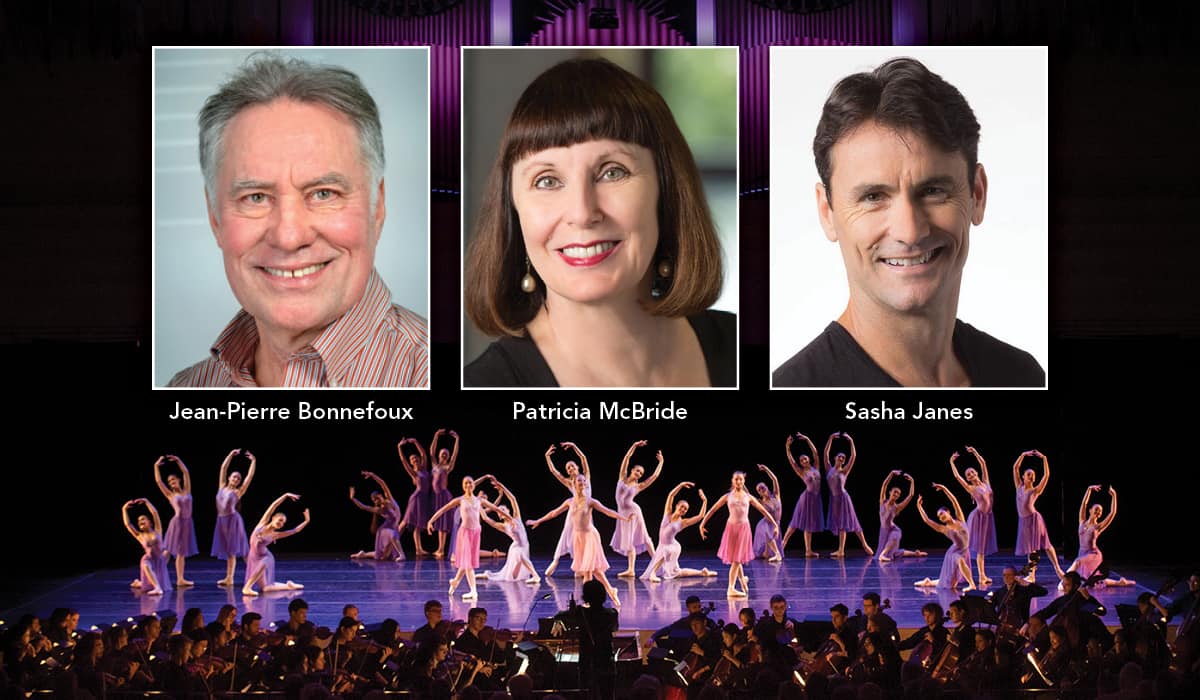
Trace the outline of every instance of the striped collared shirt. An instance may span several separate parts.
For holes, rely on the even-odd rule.
[[[372,271],[363,298],[344,315],[323,330],[313,342],[288,358],[282,387],[426,387],[428,383],[428,333],[425,319],[401,306],[390,303],[390,292],[376,271]],[[219,336],[211,349],[210,357],[175,375],[168,386],[174,387],[256,387],[253,370],[255,352],[259,341],[255,319],[242,309]]]

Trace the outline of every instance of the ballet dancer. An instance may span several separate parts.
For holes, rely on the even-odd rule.
[[[1100,485],[1092,485],[1085,491],[1079,513],[1079,554],[1066,571],[1076,571],[1085,582],[1097,569],[1104,559],[1098,547],[1097,539],[1111,524],[1117,512],[1117,494],[1114,487],[1109,487],[1111,503],[1108,515],[1104,518],[1104,508],[1098,503],[1088,506],[1091,495],[1101,491]],[[1126,586],[1135,585],[1135,581],[1122,577],[1118,580],[1107,578],[1097,583],[1107,586]]]
[[[449,474],[453,471],[459,451],[460,439],[455,431],[442,428],[436,431],[429,449],[429,454],[435,460],[432,469],[432,486],[434,497],[433,510],[438,510],[453,498],[449,488]],[[434,558],[443,558],[446,547],[447,535],[452,532],[454,524],[454,513],[448,513],[435,522],[434,527],[438,534],[438,546],[434,554]],[[453,451],[438,447],[438,440],[447,432],[454,440]]]
[[[167,555],[163,548],[163,540],[161,520],[158,511],[146,498],[138,498],[126,502],[122,507],[122,518],[127,531],[143,546],[143,554],[139,563],[139,577],[131,583],[131,587],[139,590],[148,595],[162,595],[165,590],[170,590],[171,586],[167,571]],[[136,528],[130,518],[130,507],[141,504],[150,512],[138,516]]]
[[[193,518],[193,501],[190,477],[190,473],[186,466],[176,455],[166,455],[158,458],[154,466],[154,474],[156,483],[173,508],[173,514],[168,523],[164,538],[164,547],[167,553],[174,557],[176,577],[176,587],[183,588],[194,586],[194,582],[184,578],[186,558],[199,553]],[[162,475],[163,462],[173,462],[179,467],[180,475],[169,474],[164,482]]]
[[[798,530],[803,532],[806,557],[814,558],[820,556],[811,549],[812,533],[825,531],[824,512],[821,496],[821,474],[816,447],[809,438],[798,431],[794,437],[804,440],[808,444],[811,457],[803,454],[797,459],[792,452],[793,435],[788,437],[785,446],[785,452],[793,470],[806,486],[798,500],[786,532],[782,539],[782,545],[785,549],[792,535]]]
[[[1016,556],[1024,556],[1041,550],[1045,550],[1060,581],[1064,573],[1058,561],[1057,554],[1051,542],[1042,516],[1036,509],[1036,502],[1047,486],[1050,476],[1050,470],[1047,457],[1038,450],[1030,450],[1022,453],[1013,464],[1013,478],[1016,491],[1016,504],[1018,515],[1018,530],[1015,551]],[[1020,469],[1024,459],[1031,456],[1040,457],[1043,464],[1043,477],[1035,486],[1034,481],[1036,475],[1034,469],[1027,469],[1022,473]],[[1032,567],[1028,578],[1032,582],[1036,575],[1036,567]]]
[[[238,448],[231,451],[221,465],[216,499],[217,519],[210,553],[212,557],[226,559],[226,576],[217,583],[222,586],[233,586],[237,557],[246,557],[249,552],[249,544],[243,520],[238,508],[256,472],[256,457],[251,453]],[[244,455],[251,461],[244,479],[241,473],[236,471],[229,472],[229,467],[234,457]]]
[[[291,530],[282,530],[287,521],[286,514],[276,512],[285,500],[298,501],[300,496],[290,493],[285,493],[274,501],[265,512],[250,536],[250,551],[246,558],[247,571],[242,591],[242,596],[253,597],[260,595],[253,587],[258,583],[262,593],[302,589],[303,585],[290,580],[282,583],[275,582],[275,560],[268,546],[279,540],[295,535],[306,527],[311,522],[310,509],[303,510],[304,520]]]
[[[681,500],[676,503],[675,499],[682,489],[695,487],[694,481],[677,484],[668,495],[664,507],[659,533],[659,544],[651,561],[640,578],[653,583],[681,577],[700,576],[716,576],[716,572],[710,570],[706,567],[701,569],[683,568],[678,565],[682,547],[676,538],[679,532],[702,521],[708,511],[707,497],[702,489],[698,492],[701,499],[701,508],[699,513],[691,518],[685,517],[691,507],[686,500]],[[662,572],[662,578],[656,574],[660,568]]]
[[[545,454],[546,463],[552,475],[567,489],[570,494],[574,494],[575,489],[574,484],[576,476],[582,473],[587,480],[586,493],[589,499],[592,495],[590,469],[586,456],[582,453],[576,444],[572,442],[561,442],[561,446],[565,449],[571,449],[575,452],[578,462],[571,460],[567,462],[564,468],[566,476],[557,471],[552,456],[556,449],[554,445],[550,446]],[[556,570],[560,559],[564,554],[570,555],[573,536],[571,531],[572,519],[566,518],[551,562],[543,574],[547,577],[552,576]],[[582,463],[582,472],[579,470]]]
[[[581,473],[575,475],[573,496],[540,518],[525,522],[535,530],[540,524],[565,512],[570,523],[571,537],[572,570],[586,582],[595,578],[602,583],[615,606],[619,606],[620,602],[616,589],[610,584],[605,574],[609,566],[599,534],[594,525],[592,512],[597,511],[616,520],[628,520],[629,516],[622,516],[590,496],[589,478]]]
[[[907,506],[913,498],[915,489],[913,478],[900,470],[892,470],[882,483],[879,500],[880,533],[877,546],[878,561],[885,563],[896,557],[925,557],[928,553],[921,550],[907,550],[900,547],[901,530],[895,523],[895,519]],[[909,483],[908,494],[901,500],[902,491],[899,487],[889,487],[891,480],[897,476],[903,476]]]
[[[512,541],[508,550],[505,566],[498,571],[480,573],[477,577],[495,581],[523,581],[529,584],[538,584],[541,579],[529,558],[529,543],[519,505],[510,490],[492,475],[485,475],[476,481],[477,486],[490,480],[500,493],[496,503],[500,520],[494,520],[485,513],[481,513],[481,519],[490,526],[508,536]],[[501,502],[507,498],[507,506]],[[529,573],[527,578],[524,573],[527,569]]]
[[[917,509],[923,521],[930,527],[948,537],[952,545],[946,552],[938,579],[932,580],[927,577],[914,584],[919,587],[932,587],[957,589],[961,577],[968,583],[963,592],[976,589],[968,557],[970,549],[969,540],[969,533],[961,506],[953,494],[946,486],[934,483],[934,488],[944,494],[953,507],[953,514],[946,507],[940,507],[937,512],[938,522],[931,520],[927,515],[923,507],[923,496],[917,496]]]
[[[457,573],[450,581],[448,594],[452,595],[463,577],[467,578],[470,591],[461,595],[464,600],[473,600],[478,598],[475,570],[479,565],[479,556],[481,529],[480,513],[484,510],[500,512],[493,504],[475,494],[475,480],[468,476],[462,479],[463,494],[450,500],[430,516],[426,525],[427,534],[432,534],[438,518],[457,507],[463,520],[457,530],[454,549],[454,559]]]
[[[856,461],[856,449],[853,439],[847,433],[835,432],[828,438],[824,452],[826,471],[826,479],[831,493],[826,528],[839,536],[839,546],[836,552],[831,553],[831,557],[843,558],[847,532],[856,533],[864,550],[869,557],[875,553],[868,545],[856,515],[852,500],[846,489],[846,481]],[[833,440],[842,436],[850,443],[850,454],[848,460],[845,453],[838,453],[831,462],[830,455]]]
[[[778,523],[764,506],[745,489],[745,472],[737,471],[732,475],[730,491],[722,496],[702,519],[699,528],[702,539],[707,539],[706,522],[723,506],[728,506],[729,514],[717,555],[729,568],[727,598],[748,598],[748,581],[742,566],[753,559],[753,552],[748,513],[752,505],[772,524],[774,537],[779,535]],[[741,590],[736,586],[739,581],[742,586]]]
[[[361,510],[371,513],[379,519],[375,532],[375,543],[373,552],[363,550],[351,555],[351,559],[366,559],[404,561],[405,557],[401,546],[398,526],[401,519],[401,510],[390,489],[382,478],[370,471],[360,472],[364,478],[373,480],[379,487],[380,491],[373,491],[370,495],[372,505],[369,506],[357,500],[355,487],[350,487],[349,496],[352,503]]]
[[[985,461],[975,448],[966,445],[967,452],[974,456],[980,467],[980,472],[970,466],[961,476],[956,463],[959,453],[955,451],[950,458],[950,465],[954,478],[971,496],[975,504],[967,519],[967,526],[970,536],[971,555],[977,564],[979,577],[979,585],[986,588],[993,580],[985,574],[985,561],[987,556],[998,552],[996,529],[993,509],[994,495]]]
[[[421,532],[430,515],[435,509],[435,497],[432,486],[432,474],[428,468],[428,458],[422,445],[413,438],[402,438],[397,445],[397,449],[401,463],[413,483],[415,490],[408,498],[403,518],[397,529],[401,533],[408,527],[412,527],[415,556],[426,556],[430,553],[424,549],[421,540]],[[415,449],[414,453],[406,456],[404,449],[405,444],[411,444]]]
[[[764,518],[756,524],[753,535],[753,550],[756,557],[766,558],[771,563],[782,561],[783,545],[777,533],[772,534],[770,522]],[[771,487],[760,481],[756,486],[756,491],[759,499],[771,514],[776,523],[780,523],[782,518],[782,501],[779,481],[775,474],[765,465],[759,465],[759,469],[765,472],[771,483]]]
[[[615,495],[618,513],[629,518],[618,520],[610,544],[614,551],[628,557],[628,568],[617,577],[632,577],[636,576],[635,563],[637,555],[643,551],[654,557],[655,547],[647,528],[642,510],[635,500],[636,495],[653,484],[661,474],[665,460],[660,449],[657,453],[657,467],[650,477],[641,482],[645,469],[638,464],[630,468],[629,464],[637,448],[645,446],[648,440],[640,440],[633,443],[627,452],[621,464]]]

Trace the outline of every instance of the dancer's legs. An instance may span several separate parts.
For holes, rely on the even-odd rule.
[[[177,581],[177,587],[190,587],[194,585],[194,582],[184,578],[186,559],[181,556],[175,556],[175,566]]]

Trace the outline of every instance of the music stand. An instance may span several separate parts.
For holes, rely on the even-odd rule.
[[[992,606],[985,593],[976,590],[965,593],[960,600],[966,608],[966,613],[963,624],[972,625],[979,623],[995,627],[1000,624]]]

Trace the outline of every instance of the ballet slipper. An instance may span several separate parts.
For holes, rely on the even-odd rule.
[[[192,581],[184,579],[178,579],[176,585],[177,588],[183,588],[192,587],[196,584]]]
[[[506,556],[506,552],[502,552],[497,549],[492,549],[492,558],[502,558]]]
[[[478,592],[473,590],[466,593],[462,594],[461,598],[465,600],[476,600],[478,597]]]
[[[837,551],[830,553],[830,557],[833,558],[844,558],[845,554],[844,555],[844,551]]]
[[[864,547],[864,551],[868,556],[869,557],[874,555],[874,551],[872,548],[868,547]]]
[[[886,556],[887,555],[880,555],[877,560],[881,563],[887,563],[892,561],[892,559],[891,558]]]
[[[928,553],[924,551],[920,550],[916,550],[913,554],[912,556],[917,557],[924,557],[928,556]]]
[[[135,579],[131,582],[130,586],[131,588],[140,589],[142,586],[140,579]]]
[[[621,606],[621,602],[615,589],[610,593],[610,598],[612,599],[614,607],[618,608]]]
[[[258,597],[259,593],[251,588],[245,588],[245,586],[242,590],[242,595],[246,597]]]
[[[406,561],[405,555],[401,554],[400,555],[394,558],[393,561],[397,562],[397,563]]]
[[[523,581],[527,584],[537,584],[541,582],[541,578],[535,573],[528,578]]]
[[[234,584],[232,579],[223,579],[218,581],[216,585],[221,586],[233,586]]]
[[[287,590],[297,590],[305,588],[303,584],[296,583],[290,580],[288,580],[285,585]]]
[[[981,575],[979,583],[980,587],[985,587],[989,585],[993,582],[992,578]]]
[[[634,571],[628,569],[617,574],[618,578],[632,578],[636,575]]]
[[[926,577],[920,581],[915,582],[913,586],[924,587],[932,587],[937,585],[937,581]]]
[[[768,563],[778,563],[782,561],[782,556],[777,554],[767,559]]]
[[[652,575],[645,579],[652,583],[661,583],[662,579],[656,575]]]
[[[716,576],[717,572],[707,569],[707,566],[701,569],[701,574],[706,577]]]
[[[146,592],[146,595],[155,596],[163,595],[164,591],[160,588],[156,587]]]
[[[970,591],[976,590],[976,586],[973,584],[968,583],[968,585],[962,589],[961,589],[963,593]]]
[[[809,550],[811,551],[806,551],[805,556],[807,558],[819,558],[819,553]]]

